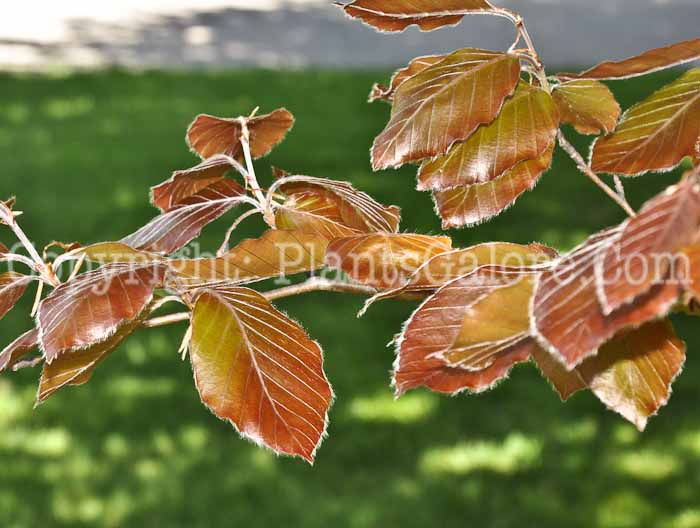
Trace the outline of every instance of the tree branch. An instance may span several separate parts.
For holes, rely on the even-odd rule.
[[[631,217],[637,216],[635,212],[626,200],[612,189],[593,171],[573,145],[568,141],[559,129],[557,136],[560,145],[563,149],[572,159],[576,164],[578,169],[591,180],[600,188],[617,204]]]

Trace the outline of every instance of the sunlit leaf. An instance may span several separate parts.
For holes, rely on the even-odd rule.
[[[472,226],[482,223],[498,215],[509,207],[525,192],[534,188],[540,178],[551,166],[554,143],[541,156],[535,159],[521,162],[494,180],[484,183],[464,186],[444,191],[435,191],[433,195],[437,210],[442,220],[443,230],[455,227]]]
[[[224,179],[217,182],[186,199],[178,205],[157,217],[140,229],[122,240],[123,243],[135,249],[164,254],[170,254],[183,247],[199,235],[204,227],[224,214],[243,201],[245,197],[245,190],[236,182]]]
[[[480,125],[490,123],[499,113],[505,99],[512,94],[519,80],[520,64],[516,56],[497,52],[473,49],[463,49],[450,54],[442,61],[426,69],[402,83],[395,94],[390,121],[385,129],[375,140],[372,151],[372,163],[375,170],[401,166],[405,163],[443,154],[455,143],[467,139]]]
[[[314,270],[323,267],[327,244],[327,240],[317,235],[292,231],[270,230],[257,239],[244,240],[220,258],[200,259],[172,259],[168,264],[172,273],[168,281],[170,286],[177,290],[189,289],[215,282],[224,282],[228,284],[238,284],[249,283],[269,278],[280,277]]]
[[[32,329],[19,337],[4,349],[0,354],[0,373],[11,369],[28,354],[38,349],[38,330]]]
[[[445,26],[458,24],[464,15],[492,10],[494,8],[485,0],[355,0],[342,7],[349,16],[360,19],[365,23],[381,31],[390,32],[402,31],[412,25],[416,25],[423,31],[430,31]]]
[[[692,69],[674,82],[666,86],[626,112],[616,130],[612,135],[598,139],[593,147],[591,160],[592,170],[599,172],[605,172],[632,176],[655,170],[659,171],[674,168],[687,156],[700,157],[700,69]]]
[[[301,456],[311,463],[326,431],[329,408],[333,395],[323,370],[323,356],[319,345],[308,337],[302,328],[278,311],[257,292],[242,287],[203,292],[197,299],[192,316],[191,362],[193,366],[197,388],[204,403],[218,417],[230,421],[243,436],[278,453]]]
[[[464,142],[455,144],[445,155],[423,163],[418,174],[418,190],[444,190],[469,185],[486,183],[496,179],[520,162],[538,158],[552,145],[559,125],[559,115],[552,97],[543,90],[521,82],[512,98],[506,100],[498,117],[488,125],[482,126]]]
[[[700,59],[700,39],[695,39],[678,43],[665,47],[650,50],[637,56],[620,61],[610,61],[604,62],[590,69],[578,74],[572,73],[561,73],[556,76],[562,79],[623,79],[647,74]]]
[[[33,277],[13,272],[0,273],[0,320],[12,309],[22,296],[30,283],[34,280]]]
[[[700,186],[693,179],[688,179],[676,186],[670,187],[646,203],[637,216],[626,221],[623,226],[622,234],[600,256],[596,265],[596,274],[599,300],[606,314],[633,300],[650,289],[654,285],[668,279],[669,270],[673,265],[678,251],[692,242],[696,236],[700,223]]]
[[[362,233],[375,232],[397,232],[400,220],[400,210],[393,206],[384,206],[346,182],[301,176],[288,177],[289,182],[281,185],[280,189],[287,197],[284,203],[276,209],[276,225],[278,229],[295,230],[318,235],[330,240]]]
[[[91,345],[86,348],[81,348],[60,356],[53,361],[44,364],[37,394],[37,404],[42,403],[60,389],[66,386],[79,386],[88,382],[98,364],[105,360],[121,343],[137,329],[142,322],[141,317],[118,328],[116,332],[104,341]]]
[[[121,242],[103,242],[90,245],[73,252],[77,256],[84,255],[86,260],[100,264],[123,263],[144,264],[154,262],[162,262],[166,260],[162,255],[145,251],[137,250],[126,244]]]
[[[375,84],[372,89],[369,96],[369,103],[373,102],[377,100],[383,100],[388,102],[392,101],[395,93],[399,86],[405,81],[429,67],[443,60],[448,55],[431,55],[427,56],[418,57],[412,60],[407,67],[397,70],[392,77],[388,87],[379,84]]]
[[[240,160],[243,154],[242,145],[240,141],[242,130],[241,119],[245,121],[250,134],[250,147],[252,158],[258,158],[267,155],[278,143],[282,141],[294,123],[294,116],[287,110],[283,108],[275,110],[271,113],[251,118],[221,118],[203,114],[198,116],[190,126],[187,133],[187,140],[189,147],[203,159],[209,158],[218,154],[223,154]]]
[[[438,237],[410,234],[377,233],[336,239],[327,246],[326,265],[332,269],[340,269],[358,282],[381,289],[394,288],[404,284],[415,270],[435,256],[451,250],[451,240],[447,237]]]
[[[640,430],[644,430],[650,417],[669,401],[671,393],[671,384],[681,371],[685,360],[685,345],[676,335],[670,321],[664,320],[649,323],[637,329],[624,332],[603,346],[597,356],[590,358],[572,371],[567,371],[555,358],[541,350],[532,353],[545,377],[549,379],[564,401],[577,391],[588,388],[607,406],[637,426]]]
[[[563,83],[554,89],[552,95],[559,111],[562,123],[572,124],[579,133],[589,135],[608,134],[614,131],[621,113],[621,109],[613,94],[605,84],[594,80],[577,80]]]
[[[679,278],[683,283],[684,288],[695,298],[696,302],[700,302],[700,246],[696,243],[681,250],[679,254],[679,271],[678,269]]]
[[[398,394],[419,386],[426,386],[439,392],[454,393],[467,389],[479,392],[491,388],[494,383],[505,377],[514,364],[528,360],[532,349],[536,346],[529,336],[529,303],[536,274],[530,271],[493,267],[479,269],[470,274],[446,284],[420,306],[410,318],[397,342],[397,359],[395,364],[394,383]]]
[[[599,348],[621,330],[628,327],[637,327],[649,321],[665,316],[677,300],[681,291],[679,284],[670,281],[654,286],[632,304],[626,305],[606,316],[598,300],[594,270],[594,262],[620,235],[623,229],[615,228],[594,235],[580,246],[557,261],[555,265],[540,275],[532,306],[532,332],[540,344],[571,370],[587,358],[596,354]]]
[[[164,182],[151,188],[151,203],[163,212],[167,212],[190,197],[197,194],[207,187],[221,180],[232,167],[232,159],[224,155],[216,155],[191,168],[174,172],[171,178]]]
[[[53,362],[59,355],[106,341],[122,326],[137,319],[152,300],[154,290],[163,285],[166,269],[163,264],[135,266],[131,264],[108,264],[96,270],[80,275],[71,281],[61,285],[42,301],[38,309],[37,322],[42,348],[49,363]]]

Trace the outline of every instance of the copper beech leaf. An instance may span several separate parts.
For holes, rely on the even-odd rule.
[[[151,203],[165,213],[192,196],[197,194],[209,186],[222,180],[224,176],[233,166],[234,160],[228,156],[222,155],[216,155],[205,160],[196,166],[189,169],[174,172],[171,178],[160,184],[151,188]]]
[[[107,264],[95,270],[81,275],[70,281],[59,286],[41,302],[36,318],[37,326],[39,330],[41,347],[49,364],[62,354],[89,347],[107,340],[123,326],[139,318],[153,298],[154,289],[162,287],[167,269],[162,263],[137,266],[130,264]]]
[[[37,329],[32,329],[19,337],[4,349],[0,354],[0,373],[11,369],[28,354],[38,349],[38,339],[39,335]]]
[[[559,114],[551,96],[543,90],[521,82],[512,97],[505,102],[502,109],[494,121],[477,129],[466,141],[456,144],[443,156],[424,162],[418,174],[418,190],[444,190],[469,185],[486,183],[496,179],[520,162],[537,158],[552,146],[559,124]]]
[[[496,267],[482,267],[467,275],[447,283],[417,309],[407,322],[397,342],[397,355],[393,381],[397,395],[423,385],[439,392],[454,394],[466,389],[478,392],[486,390],[505,377],[515,364],[528,360],[536,345],[529,335],[529,304],[536,272]]]
[[[103,341],[61,355],[51,362],[45,362],[42,372],[37,393],[37,405],[42,403],[60,389],[66,386],[78,386],[87,383],[91,378],[95,368],[111,354],[120,344],[138,328],[144,320],[140,317],[119,327],[116,332]]]
[[[670,321],[666,319],[645,324],[637,329],[623,332],[604,345],[597,356],[589,359],[572,371],[567,370],[553,357],[541,349],[532,353],[543,374],[552,384],[564,401],[577,391],[589,388],[606,406],[637,426],[641,432],[645,429],[649,418],[657,413],[659,409],[667,403],[671,395],[671,385],[682,369],[685,359],[685,344],[676,335]]]
[[[661,171],[674,168],[687,156],[700,157],[700,69],[695,68],[689,71],[677,80],[658,91],[642,102],[629,109],[623,116],[615,132],[611,135],[598,139],[592,148],[591,166],[594,171],[633,176],[650,171]]]
[[[684,248],[679,253],[679,279],[683,282],[684,288],[694,298],[696,302],[700,302],[700,245],[698,245],[696,239],[695,243]]]
[[[170,254],[182,248],[199,235],[204,227],[229,211],[235,206],[246,200],[245,191],[242,186],[231,180],[221,180],[187,198],[167,212],[160,215],[132,234],[124,238],[121,242],[135,249],[164,254]]]
[[[573,369],[586,359],[596,354],[601,346],[621,330],[630,327],[638,327],[647,322],[665,316],[677,300],[682,290],[677,281],[664,282],[653,287],[632,304],[626,305],[608,315],[604,313],[597,296],[594,264],[599,256],[622,234],[622,229],[618,227],[594,235],[573,251],[559,259],[555,264],[540,275],[533,299],[531,317],[531,332],[537,339],[541,346],[550,352],[569,369]]]
[[[102,242],[83,247],[72,252],[78,259],[82,254],[87,261],[101,264],[122,263],[143,264],[158,262],[164,262],[167,260],[164,256],[154,253],[138,250],[122,242]]]
[[[513,204],[525,192],[533,189],[541,177],[551,166],[554,148],[553,144],[538,158],[521,162],[494,180],[479,184],[469,185],[443,191],[434,191],[433,196],[437,211],[442,220],[442,229],[477,225],[493,218],[501,213]]]
[[[375,170],[401,166],[407,162],[420,160],[446,153],[454,143],[467,139],[482,124],[490,123],[499,113],[505,99],[512,94],[519,80],[520,66],[517,56],[497,52],[474,49],[463,49],[450,54],[442,61],[426,69],[402,83],[395,93],[390,121],[382,133],[375,139],[372,151],[372,163]]]
[[[6,254],[10,253],[10,251],[5,244],[4,244],[0,242],[0,255],[2,254]]]
[[[4,317],[15,305],[23,295],[29,285],[34,279],[33,277],[13,272],[0,273],[0,319]]]
[[[204,114],[198,115],[187,131],[187,140],[189,147],[203,159],[209,158],[218,154],[223,154],[236,159],[243,159],[243,149],[240,140],[242,132],[241,119],[245,122],[250,134],[249,142],[252,158],[259,158],[268,154],[278,143],[282,141],[294,123],[294,117],[288,110],[281,108],[269,114],[254,117],[222,118]]]
[[[486,0],[356,0],[343,6],[346,13],[383,32],[400,32],[412,25],[416,25],[423,31],[430,31],[445,26],[458,24],[466,14],[484,12],[493,10],[493,6]]]
[[[325,263],[329,268],[341,270],[360,283],[382,289],[395,288],[405,283],[412,273],[427,261],[437,255],[451,250],[451,240],[447,237],[438,237],[410,234],[377,233],[336,239],[328,245]]]
[[[213,283],[240,284],[315,270],[323,266],[328,241],[324,238],[316,235],[301,232],[278,230],[268,230],[261,238],[244,240],[221,257],[205,259],[175,259],[168,261],[169,273],[168,285],[177,290],[186,290]]]
[[[330,240],[340,237],[369,232],[397,232],[400,221],[400,209],[394,206],[384,206],[365,193],[358,190],[346,182],[303,176],[290,176],[281,181],[279,188],[287,197],[283,204],[276,208],[276,225],[278,229],[295,230],[318,235]]]
[[[390,81],[390,85],[387,87],[379,84],[375,84],[372,89],[369,96],[368,102],[374,102],[377,100],[383,100],[387,102],[393,101],[394,95],[399,86],[404,82],[427,68],[443,60],[447,55],[434,55],[418,57],[412,60],[409,65],[395,72]]]
[[[620,61],[607,61],[581,73],[560,73],[556,76],[563,79],[596,79],[600,80],[611,79],[623,79],[647,74],[664,69],[669,68],[700,59],[700,38],[681,42],[664,47],[653,49],[636,56]]]
[[[323,356],[319,345],[310,338],[301,327],[274,308],[264,297],[249,288],[230,288],[203,291],[197,298],[192,315],[192,335],[190,353],[197,388],[204,403],[215,415],[232,423],[241,435],[278,453],[301,456],[311,463],[326,431],[329,408],[334,395],[323,371]]]
[[[626,221],[621,234],[599,257],[596,263],[596,276],[598,297],[604,312],[607,314],[632,301],[656,284],[668,279],[669,271],[674,264],[679,250],[688,245],[695,239],[700,223],[700,185],[691,177],[677,185],[669,188],[646,203],[639,212],[637,216]]]
[[[589,135],[609,134],[614,131],[621,113],[621,109],[613,94],[605,84],[594,80],[576,80],[559,84],[553,91],[552,95],[559,111],[562,123],[572,124],[578,133]]]

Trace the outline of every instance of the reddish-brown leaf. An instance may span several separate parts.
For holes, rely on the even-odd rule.
[[[10,253],[10,251],[5,244],[4,244],[0,242],[0,254],[5,254]]]
[[[697,302],[700,302],[700,246],[697,242],[683,249],[679,252],[679,266],[677,271],[679,278],[683,283],[685,289],[694,297]]]
[[[97,365],[103,361],[129,336],[141,325],[143,319],[139,318],[125,324],[106,340],[87,347],[78,349],[58,357],[54,361],[45,363],[41,375],[37,397],[37,405],[42,403],[60,389],[66,386],[77,386],[85,384],[90,380]]]
[[[327,244],[327,240],[317,235],[292,231],[270,230],[257,239],[244,240],[222,257],[209,259],[173,259],[168,262],[170,271],[168,285],[177,290],[186,290],[213,283],[241,284],[315,270],[323,267]]]
[[[529,336],[529,304],[537,271],[493,267],[482,267],[470,274],[448,283],[422,304],[410,318],[397,342],[397,359],[395,364],[394,383],[398,395],[416,386],[426,386],[440,392],[454,393],[467,389],[479,392],[488,389],[496,382],[505,377],[514,364],[528,360],[535,343]]]
[[[137,319],[144,311],[153,298],[154,289],[161,287],[164,281],[166,267],[162,264],[135,266],[131,264],[108,264],[94,271],[86,273],[58,287],[40,303],[37,316],[37,327],[40,333],[40,340],[47,362],[51,363],[60,355],[106,341],[121,327]]]
[[[492,123],[480,127],[464,142],[455,144],[445,155],[423,163],[418,174],[418,190],[445,190],[468,185],[488,183],[503,175],[519,163],[540,157],[553,143],[559,124],[559,117],[557,109],[552,98],[546,91],[521,82],[512,98],[506,100],[500,113]]]
[[[623,226],[622,234],[601,254],[596,264],[597,293],[604,312],[608,314],[623,305],[632,302],[640,295],[646,292],[654,285],[668,279],[669,271],[674,264],[679,250],[688,245],[695,239],[700,223],[700,186],[692,179],[687,179],[676,186],[670,187],[646,203],[637,216],[626,221]]]
[[[404,284],[415,270],[435,256],[451,250],[451,240],[447,237],[438,237],[410,234],[377,233],[336,239],[327,246],[326,265],[332,269],[340,269],[358,282],[381,289],[395,288]]]
[[[358,19],[382,32],[400,32],[412,25],[416,25],[423,31],[430,31],[445,26],[458,24],[466,14],[484,12],[493,10],[493,6],[486,0],[356,0],[342,7],[348,15]]]
[[[295,230],[318,235],[330,240],[362,233],[377,232],[397,232],[400,220],[400,209],[394,206],[384,206],[346,182],[301,176],[292,176],[285,179],[286,183],[280,184],[280,189],[287,197],[286,201],[276,209],[276,224],[278,229]]]
[[[562,79],[623,79],[647,74],[664,69],[669,68],[700,59],[700,39],[696,39],[678,43],[665,47],[650,50],[637,56],[620,61],[607,61],[581,73],[561,73],[556,76]]]
[[[235,181],[222,179],[184,200],[178,205],[155,218],[139,230],[121,240],[123,243],[135,249],[164,254],[170,254],[183,247],[199,235],[204,227],[226,213],[245,199],[245,190]]]
[[[393,101],[394,94],[400,85],[407,80],[429,67],[443,60],[447,55],[431,55],[427,56],[418,57],[412,60],[407,67],[397,70],[392,77],[390,83],[389,87],[378,84],[374,85],[370,93],[368,102],[372,103],[377,100],[383,100],[389,102]]]
[[[38,330],[32,329],[19,337],[4,349],[0,354],[0,373],[12,368],[27,355],[38,348]]]
[[[433,196],[437,211],[442,219],[442,229],[477,225],[490,219],[501,213],[509,207],[524,193],[534,188],[540,178],[551,166],[554,143],[538,158],[521,162],[494,180],[484,183],[464,186],[444,191],[434,191]]]
[[[543,374],[553,385],[564,401],[577,391],[589,388],[606,406],[634,424],[641,430],[645,429],[649,418],[668,402],[671,394],[671,384],[681,371],[685,360],[685,344],[677,337],[669,320],[648,323],[637,329],[624,332],[603,346],[598,355],[585,361],[573,371],[568,371],[553,357],[540,349],[532,353]]]
[[[593,171],[604,172],[633,176],[649,171],[661,171],[674,168],[687,156],[700,157],[700,68],[689,71],[679,79],[658,91],[642,102],[629,109],[623,116],[615,132],[611,135],[597,139],[592,149],[591,164]]]
[[[192,196],[198,194],[204,189],[221,180],[224,176],[233,166],[233,159],[224,155],[216,155],[191,168],[174,172],[170,179],[158,185],[151,188],[151,203],[165,213]]]
[[[480,125],[490,123],[499,113],[505,99],[513,93],[519,81],[520,65],[518,58],[510,54],[474,49],[463,49],[450,54],[442,61],[403,82],[396,91],[390,120],[386,128],[375,140],[372,151],[372,163],[375,170],[401,166],[407,162],[420,160],[446,153],[453,144],[468,139]]]
[[[119,263],[144,264],[167,261],[166,257],[158,254],[134,249],[130,246],[121,242],[103,242],[90,245],[79,249],[72,253],[78,259],[82,254],[88,261],[102,264]]]
[[[229,287],[225,289],[204,291],[197,299],[192,316],[191,362],[193,366],[197,388],[204,403],[213,413],[222,419],[229,420],[243,436],[278,453],[301,456],[311,463],[326,431],[328,412],[333,396],[332,391],[323,370],[323,356],[320,347],[295,323],[278,311],[258,293],[250,289]]]
[[[33,277],[13,272],[0,273],[0,319],[4,317],[15,305],[23,295],[28,286],[34,279]]]
[[[609,134],[614,130],[620,117],[621,109],[614,95],[606,85],[598,81],[592,80],[576,80],[559,84],[553,91],[552,95],[559,111],[562,123],[571,124],[580,134]]]
[[[187,133],[188,146],[204,160],[218,154],[223,154],[240,160],[243,155],[242,145],[240,141],[242,131],[241,120],[245,121],[250,134],[250,150],[253,158],[259,158],[268,154],[278,143],[282,141],[294,123],[294,116],[287,110],[283,108],[275,110],[271,113],[251,118],[244,117],[238,118],[221,118],[203,114],[198,116],[190,126]]]
[[[606,317],[597,297],[594,268],[595,261],[622,233],[621,227],[595,234],[571,253],[563,257],[551,268],[541,274],[532,304],[532,333],[541,345],[554,355],[571,370],[587,358],[597,354],[598,348],[626,327],[637,327],[651,320],[665,316],[676,301],[681,291],[676,282],[666,282],[653,287],[633,304],[624,306]]]

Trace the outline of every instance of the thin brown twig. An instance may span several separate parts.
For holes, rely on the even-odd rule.
[[[637,216],[628,202],[612,189],[593,171],[573,145],[568,141],[560,130],[557,134],[558,141],[563,150],[569,155],[576,164],[579,170],[590,179],[631,217]]]

